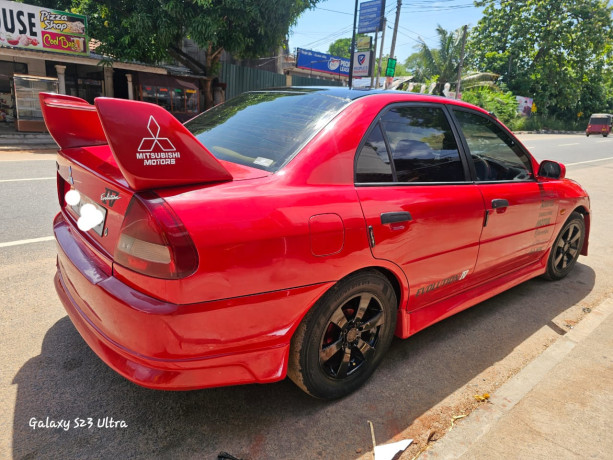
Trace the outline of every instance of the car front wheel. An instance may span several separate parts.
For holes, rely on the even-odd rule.
[[[573,268],[577,260],[584,243],[585,233],[585,225],[583,216],[579,213],[573,212],[558,235],[552,247],[547,264],[547,270],[544,276],[550,280],[558,280],[564,278]]]
[[[288,369],[288,375],[299,387],[312,396],[323,399],[336,399],[347,395],[365,383],[380,363],[391,342],[395,330],[397,302],[395,292],[389,281],[377,271],[365,271],[352,276],[338,283],[319,300],[298,327],[292,339]]]

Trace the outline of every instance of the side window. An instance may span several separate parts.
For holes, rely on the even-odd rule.
[[[527,180],[531,178],[532,168],[530,160],[515,141],[500,127],[492,121],[481,115],[474,113],[458,110],[453,110],[465,136],[475,168],[478,181],[496,181]]]
[[[368,136],[367,140],[359,154],[356,169],[356,182],[366,183],[373,182],[393,182],[393,175],[389,157],[379,124],[377,124]]]
[[[392,108],[382,116],[382,125],[390,146],[398,182],[454,182],[466,180],[457,145],[449,123],[443,109],[439,107],[430,107],[409,106]]]

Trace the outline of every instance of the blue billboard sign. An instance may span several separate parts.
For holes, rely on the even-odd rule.
[[[358,27],[358,33],[370,33],[375,32],[378,30],[382,30],[385,5],[385,0],[372,0],[360,4]]]
[[[337,75],[348,76],[349,72],[350,63],[349,59],[315,51],[298,48],[297,53],[296,67],[304,69],[317,71]]]

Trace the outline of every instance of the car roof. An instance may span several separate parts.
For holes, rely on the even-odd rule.
[[[404,101],[414,99],[421,102],[436,102],[446,104],[450,104],[467,107],[476,107],[459,100],[451,99],[446,97],[435,95],[394,90],[352,88],[336,86],[291,86],[289,87],[279,87],[263,88],[258,90],[250,91],[252,93],[270,92],[313,93],[324,94],[328,96],[342,98],[351,101],[368,96],[383,95],[391,95],[401,96]],[[477,108],[486,113],[483,109]]]
[[[337,86],[291,86],[289,87],[278,87],[264,88],[249,92],[280,92],[303,93],[315,93],[324,94],[349,100],[353,100],[368,95],[390,93],[398,93],[397,91],[383,90],[359,89]]]

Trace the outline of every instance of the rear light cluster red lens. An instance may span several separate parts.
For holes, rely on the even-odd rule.
[[[124,219],[114,257],[115,262],[138,273],[158,278],[169,279],[176,279],[183,278],[192,274],[196,271],[198,264],[198,255],[192,240],[179,218],[164,200],[152,192],[147,192],[133,195]]]
[[[57,176],[57,185],[58,197],[61,210],[66,206],[65,200],[65,196],[67,192],[71,189],[71,184],[64,180],[62,176],[61,176],[58,171]]]

